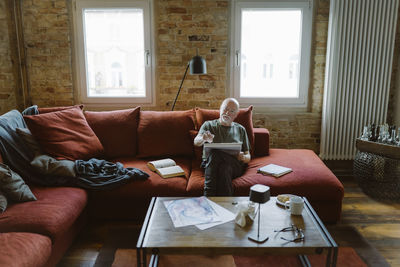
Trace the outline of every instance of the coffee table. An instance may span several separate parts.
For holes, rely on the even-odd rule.
[[[272,197],[267,203],[261,205],[261,217],[260,232],[268,234],[269,238],[266,242],[260,244],[249,240],[247,236],[257,232],[257,220],[242,228],[233,221],[218,225],[208,229],[200,230],[194,226],[175,228],[163,202],[167,200],[182,199],[177,197],[152,197],[137,244],[137,266],[146,266],[147,253],[152,255],[148,266],[157,266],[160,255],[168,254],[182,254],[218,255],[222,254],[235,255],[298,255],[304,266],[311,266],[305,255],[316,254],[326,254],[326,266],[336,266],[338,246],[329,233],[306,198],[302,215],[298,216],[292,215],[281,206],[276,203],[276,198]],[[249,197],[209,197],[213,201],[234,213],[237,202],[248,201]],[[296,242],[288,242],[280,238],[284,237],[290,239],[294,239],[294,232],[273,232],[280,229],[293,225],[303,229],[305,237],[304,241]]]

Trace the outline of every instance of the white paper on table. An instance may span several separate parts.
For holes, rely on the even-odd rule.
[[[164,201],[164,204],[170,216],[175,227],[182,227],[190,225],[195,225],[205,223],[217,222],[220,221],[219,215],[214,209],[206,197],[202,196],[203,197],[187,198],[180,199],[174,200]]]
[[[207,198],[208,201],[211,206],[214,210],[219,216],[220,217],[220,221],[216,222],[199,224],[195,225],[198,229],[203,230],[213,227],[217,225],[221,224],[234,220],[235,216],[236,215],[223,207],[210,200]]]

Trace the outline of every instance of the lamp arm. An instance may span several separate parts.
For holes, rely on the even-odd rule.
[[[188,70],[190,64],[188,63],[184,74],[182,80],[178,91],[172,106],[171,111],[173,111],[178,97],[179,95],[184,81]]]

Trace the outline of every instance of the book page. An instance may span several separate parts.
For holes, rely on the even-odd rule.
[[[169,158],[164,159],[148,162],[147,165],[151,171],[156,171],[156,169],[172,166],[174,166],[176,165],[175,161]]]
[[[157,173],[164,178],[167,178],[179,176],[185,176],[185,172],[184,171],[180,166],[176,165],[175,166],[171,166],[163,168],[160,168],[156,170]]]

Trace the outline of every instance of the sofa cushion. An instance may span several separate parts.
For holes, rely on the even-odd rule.
[[[48,154],[58,159],[64,159],[73,160],[82,159],[84,160],[101,156],[104,151],[103,147],[98,138],[88,124],[80,108],[76,107],[60,111],[43,114],[28,116],[23,116],[30,130],[44,151]]]
[[[82,104],[80,105],[69,106],[53,107],[48,107],[40,108],[39,106],[38,110],[39,114],[43,114],[48,113],[55,112],[68,109],[79,107],[82,111],[84,107],[84,105]]]
[[[150,170],[146,165],[148,161],[156,160],[161,158],[157,158],[142,159],[138,158],[121,158],[113,160],[121,163],[126,167],[135,167],[140,169],[149,174],[149,178],[144,181],[133,181],[111,190],[95,191],[90,192],[90,197],[89,204],[91,217],[106,219],[132,220],[136,219],[143,220],[143,217],[137,216],[141,214],[145,215],[148,205],[148,201],[154,196],[186,196],[187,178],[183,177],[163,178],[156,173]],[[186,157],[171,157],[185,172],[186,176],[190,176],[191,163],[191,159]],[[133,213],[126,211],[134,209]]]
[[[107,158],[110,158],[136,156],[137,144],[137,131],[139,120],[140,106],[132,109],[111,111],[99,112],[85,111],[84,114],[90,127],[91,127],[99,139],[103,146],[105,151],[104,153]]]
[[[241,196],[248,196],[250,187],[255,184],[262,184],[270,186],[271,190],[271,195],[275,196],[279,194],[289,193],[307,197],[310,202],[322,220],[332,222],[337,221],[340,217],[341,207],[344,191],[343,186],[333,173],[326,166],[313,151],[304,149],[270,149],[270,155],[261,157],[254,158],[249,162],[248,167],[243,175],[233,180],[234,195]],[[197,164],[193,164],[192,169],[191,176],[188,182],[187,192],[191,195],[198,195],[203,193],[204,181],[204,171]],[[278,178],[257,173],[259,168],[271,163],[292,168],[293,172],[287,174]],[[324,207],[331,207],[328,209],[321,209]]]
[[[11,266],[20,267],[20,266],[29,267],[44,266],[51,254],[52,247],[51,245],[51,241],[48,237],[41,235],[33,233],[26,233],[13,232],[9,233],[0,233],[0,266],[4,266],[13,267]]]
[[[174,156],[181,155],[192,156],[193,152],[193,145],[189,133],[190,130],[194,130],[194,110],[188,110],[186,111],[168,111],[164,112],[154,111],[141,111],[138,132],[138,157],[165,156]]]
[[[201,163],[202,159],[203,150],[203,146],[197,146],[193,145],[194,160],[200,163]],[[188,133],[190,134],[191,142],[194,143],[194,140],[198,133],[198,131],[196,130],[192,130]]]
[[[6,211],[0,215],[0,232],[29,232],[41,234],[48,236],[53,240],[55,239],[70,227],[77,219],[87,204],[87,194],[85,190],[79,188],[61,187],[31,187],[32,191],[37,198],[38,201],[13,204],[9,205]]]
[[[36,200],[36,198],[32,193],[29,187],[24,181],[19,174],[11,170],[6,164],[0,163],[0,188],[4,193],[9,200],[16,202],[20,202],[31,201]]]
[[[341,200],[343,197],[343,186],[337,178],[312,150],[302,149],[270,149],[270,155],[265,157],[261,157],[251,160],[244,175],[234,180],[233,184],[235,188],[235,192],[240,195],[247,195],[251,185],[259,183],[267,185],[271,187],[271,194],[274,195],[289,193],[305,196],[310,200],[321,200],[334,199]],[[259,168],[271,163],[286,167],[292,168],[292,172],[278,178],[257,173]]]
[[[248,108],[240,109],[238,114],[235,120],[234,121],[240,124],[244,127],[245,127],[251,147],[251,151],[254,151],[254,135],[252,118],[252,114],[253,106],[249,106]],[[200,128],[205,121],[211,120],[218,119],[220,115],[220,111],[218,110],[210,110],[198,108],[195,109],[196,113],[196,123],[197,129],[201,129]]]
[[[268,129],[264,128],[253,128],[254,132],[254,156],[265,156],[269,155],[269,133]]]

